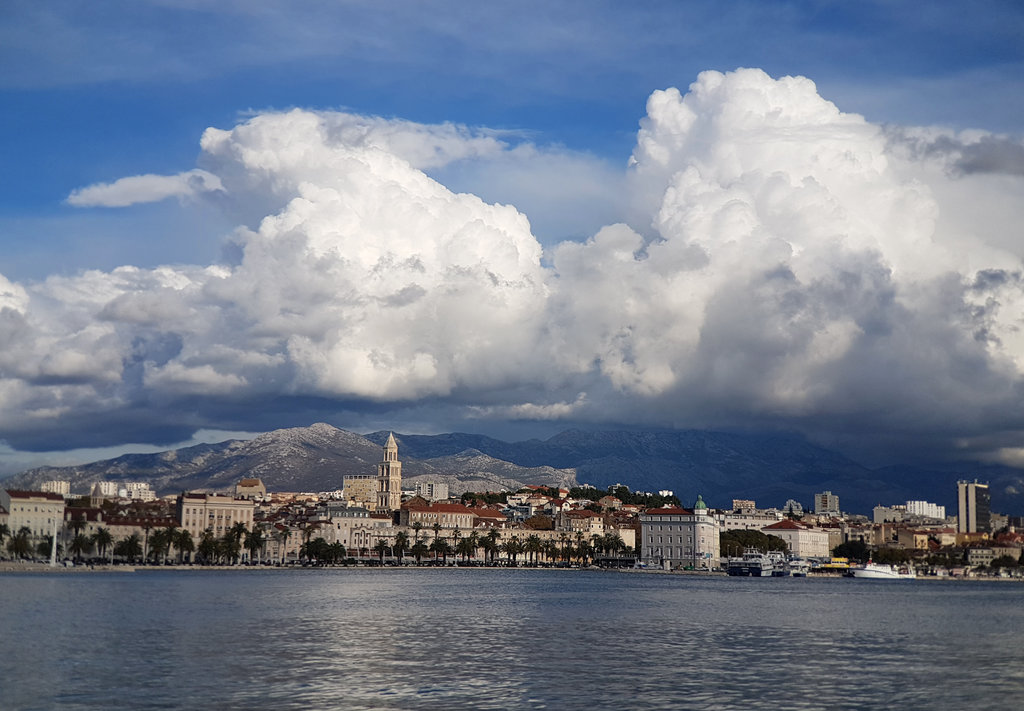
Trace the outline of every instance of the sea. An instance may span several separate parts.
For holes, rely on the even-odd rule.
[[[744,709],[1024,709],[1024,584],[1012,582],[871,581],[836,578],[762,579],[587,570],[337,568],[333,569],[144,570],[123,572],[0,574],[0,710],[217,709]]]

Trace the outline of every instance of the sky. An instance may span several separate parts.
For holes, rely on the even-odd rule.
[[[647,2],[205,2],[182,0],[78,3],[7,0],[0,13],[0,474],[324,422],[355,431],[480,432],[508,439],[549,436],[569,427],[699,428],[797,432],[872,465],[979,460],[1024,466],[1024,9],[1017,2]]]

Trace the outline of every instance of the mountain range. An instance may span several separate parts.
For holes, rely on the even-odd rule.
[[[966,478],[990,482],[993,511],[1018,514],[1024,511],[1024,472],[1007,467],[969,463],[945,469],[913,467],[869,469],[836,452],[815,445],[796,435],[734,433],[692,430],[674,431],[596,431],[568,430],[545,440],[509,442],[474,434],[405,435],[397,433],[405,487],[425,480],[447,483],[452,493],[520,488],[525,483],[568,487],[583,483],[601,488],[620,483],[639,491],[673,490],[686,505],[699,494],[713,507],[728,507],[733,498],[753,499],[761,506],[781,506],[791,498],[810,508],[814,494],[827,490],[839,495],[842,509],[869,515],[872,507],[922,499],[947,506],[948,513],[955,513],[956,480]],[[229,490],[241,477],[260,477],[270,491],[327,491],[340,489],[346,474],[375,474],[388,431],[360,435],[320,423],[307,427],[276,430],[249,440],[232,440],[152,454],[132,454],[79,466],[34,468],[4,481],[6,488],[38,488],[46,479],[70,480],[73,492],[86,492],[95,481],[147,481],[160,494],[196,489]]]

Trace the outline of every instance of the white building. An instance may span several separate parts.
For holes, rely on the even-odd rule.
[[[52,535],[61,528],[64,514],[65,504],[63,496],[57,493],[36,491],[10,490],[0,489],[0,509],[7,510],[7,523],[12,536],[25,526],[29,529],[31,539],[37,543],[42,541],[44,537]]]
[[[906,509],[908,513],[919,516],[941,520],[944,520],[946,516],[946,511],[944,506],[924,501],[906,501]]]
[[[177,513],[180,526],[191,534],[194,541],[198,542],[203,532],[209,530],[219,539],[237,523],[242,523],[248,531],[252,530],[255,503],[251,500],[236,499],[232,496],[200,493],[188,493],[177,496]]]
[[[840,514],[839,497],[830,491],[826,491],[814,495],[814,510],[815,514]]]
[[[810,527],[790,519],[785,519],[776,523],[761,529],[762,533],[780,538],[786,542],[790,554],[804,558],[824,558],[830,556],[829,535],[827,531]]]
[[[720,566],[719,525],[699,496],[693,510],[678,508],[650,509],[640,515],[642,560],[647,566],[675,569],[681,568],[712,569]]]
[[[49,480],[43,482],[41,486],[41,491],[45,493],[55,493],[67,497],[70,493],[70,481],[64,480]]]
[[[152,491],[149,484],[145,482],[124,482],[119,486],[118,493],[118,497],[146,502],[156,500],[155,492]]]
[[[449,489],[448,484],[439,482],[423,482],[415,484],[415,495],[419,496],[429,501],[439,501],[448,499],[449,495]]]

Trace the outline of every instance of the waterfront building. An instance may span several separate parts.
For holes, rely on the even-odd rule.
[[[197,543],[204,532],[209,530],[219,539],[237,523],[243,523],[247,531],[252,529],[255,505],[252,500],[240,499],[231,496],[203,493],[187,493],[177,496],[177,515],[179,525],[190,533]]]
[[[376,510],[381,512],[396,511],[400,509],[401,503],[401,463],[398,458],[398,447],[392,432],[390,433],[384,447],[384,459],[378,464],[377,483],[377,495]]]
[[[401,506],[399,517],[399,526],[412,526],[418,522],[425,529],[430,529],[436,522],[441,528],[448,529],[456,528],[463,529],[472,529],[475,522],[474,510],[460,504],[434,503],[426,504],[415,502]],[[506,518],[499,512],[495,512],[502,523]]]
[[[693,509],[670,507],[648,510],[639,516],[641,531],[642,560],[647,566],[671,569],[685,568],[712,569],[720,567],[719,539],[720,527],[717,521],[699,496]]]
[[[41,491],[45,493],[55,493],[67,497],[70,493],[70,481],[66,480],[49,480],[43,482],[41,486]]]
[[[839,497],[830,491],[814,494],[814,510],[815,514],[840,514]]]
[[[959,481],[957,485],[958,489],[958,533],[991,533],[990,504],[989,485],[975,482]]]
[[[829,537],[828,531],[813,528],[791,519],[785,519],[774,524],[762,528],[760,532],[778,537],[786,542],[790,554],[804,558],[826,558],[830,556]]]
[[[6,510],[8,527],[11,535],[16,535],[21,528],[26,527],[30,530],[30,537],[37,543],[54,534],[55,529],[59,529],[64,514],[65,504],[64,498],[61,494],[50,492],[0,489],[0,508]]]
[[[448,484],[441,482],[419,482],[415,484],[414,494],[428,501],[442,501],[448,499],[449,495],[449,489]]]

